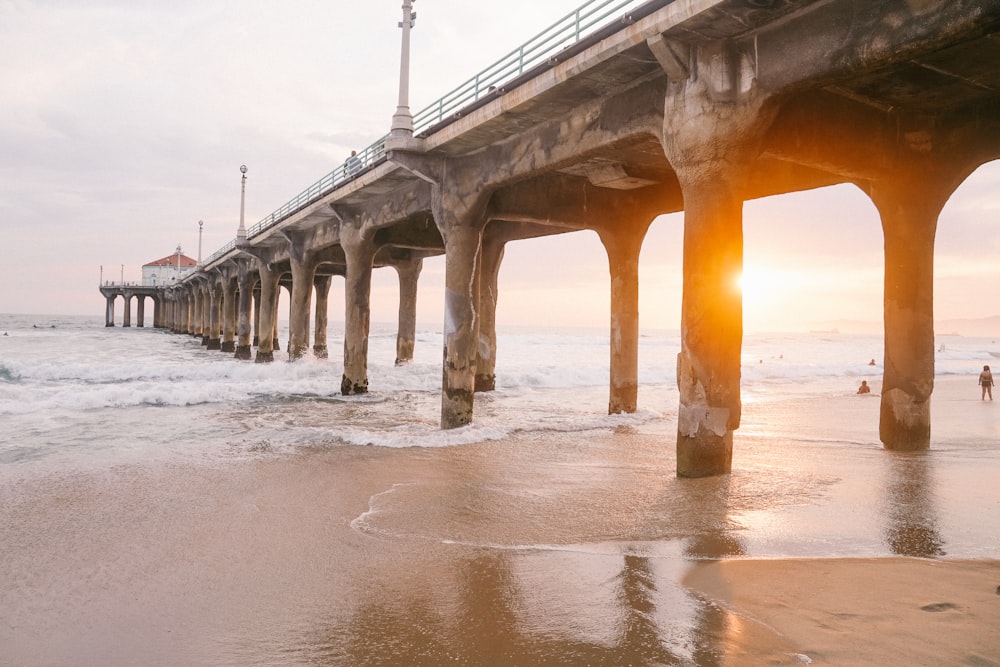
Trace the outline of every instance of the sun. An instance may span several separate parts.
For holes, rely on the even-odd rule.
[[[735,287],[742,295],[744,309],[751,310],[764,310],[772,308],[779,302],[788,297],[791,286],[795,284],[794,278],[783,272],[759,267],[744,267],[743,271],[735,279]]]

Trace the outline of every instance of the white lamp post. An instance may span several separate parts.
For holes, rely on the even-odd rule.
[[[120,283],[123,287],[124,285],[124,279],[123,274],[124,270],[124,266],[122,263],[121,268],[121,272]]]
[[[198,224],[199,226],[199,234],[198,257],[198,264],[199,268],[202,267],[202,235],[203,221],[199,220]]]
[[[398,24],[402,31],[401,57],[400,68],[399,95],[398,106],[396,112],[393,116],[390,135],[394,137],[413,137],[413,118],[408,105],[409,63],[410,39],[410,30],[415,25],[416,13],[412,11],[412,3],[416,0],[402,0],[403,20]]]
[[[237,242],[245,242],[247,237],[247,233],[244,222],[245,202],[245,189],[247,166],[245,165],[241,165],[240,170],[242,174],[241,183],[241,191],[240,214],[239,225],[237,235]]]

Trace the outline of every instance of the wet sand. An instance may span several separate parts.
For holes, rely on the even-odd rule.
[[[980,404],[973,383],[938,382],[936,428],[943,434],[930,454],[896,455],[877,446],[878,400],[848,396],[841,400],[811,399],[775,406],[748,401],[744,433],[738,434],[732,476],[682,481],[675,477],[671,424],[593,433],[528,433],[493,442],[437,449],[332,448],[195,465],[124,466],[97,473],[57,473],[0,479],[0,663],[20,665],[442,665],[565,665],[930,664],[998,665],[1000,499],[996,491],[998,406]]]
[[[768,664],[789,664],[786,658],[793,655],[801,664],[832,665],[958,665],[989,666],[1000,665],[1000,562],[888,558],[876,559],[747,560],[697,564],[685,578],[683,583],[724,608],[730,617],[719,641],[724,646],[728,664]]]

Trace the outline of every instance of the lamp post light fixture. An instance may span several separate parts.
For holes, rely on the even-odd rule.
[[[202,266],[202,230],[204,224],[202,220],[199,220],[198,224],[199,226],[199,234],[198,257],[198,265],[200,269]]]
[[[103,265],[100,265],[100,277],[99,286],[103,286]]]
[[[121,267],[121,272],[120,283],[123,287],[124,285],[124,279],[123,275],[124,269],[124,264],[122,264]]]
[[[402,0],[403,20],[398,25],[402,30],[399,91],[398,108],[393,116],[390,135],[396,137],[412,137],[414,129],[413,124],[413,118],[408,105],[410,32],[415,23],[416,13],[412,11],[412,3],[416,0]]]
[[[244,222],[245,204],[245,188],[247,167],[245,164],[240,166],[240,171],[242,175],[241,182],[241,190],[240,213],[239,225],[237,233],[237,242],[245,242],[247,238],[247,233]]]

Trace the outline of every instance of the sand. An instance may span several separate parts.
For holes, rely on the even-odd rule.
[[[753,631],[733,631],[719,638],[725,647],[725,664],[789,664],[788,656],[803,664],[830,665],[969,665],[982,667],[1000,665],[1000,561],[947,561],[899,558],[869,559],[739,560],[698,564],[683,580],[691,589],[722,607],[732,618],[727,628],[753,627]]]
[[[526,432],[493,442],[439,449],[343,447],[200,465],[120,466],[96,472],[41,475],[0,483],[0,664],[29,665],[589,665],[1000,665],[1000,561],[996,560],[1000,524],[995,437],[1000,405],[981,404],[973,383],[959,379],[939,384],[936,449],[924,456],[884,452],[877,442],[878,401],[846,394],[842,400],[810,400],[758,415],[750,404],[730,476],[682,481],[674,475],[671,422],[652,430],[627,428],[585,433]],[[762,417],[776,414],[786,433],[761,433]],[[798,437],[803,424],[839,440]]]

